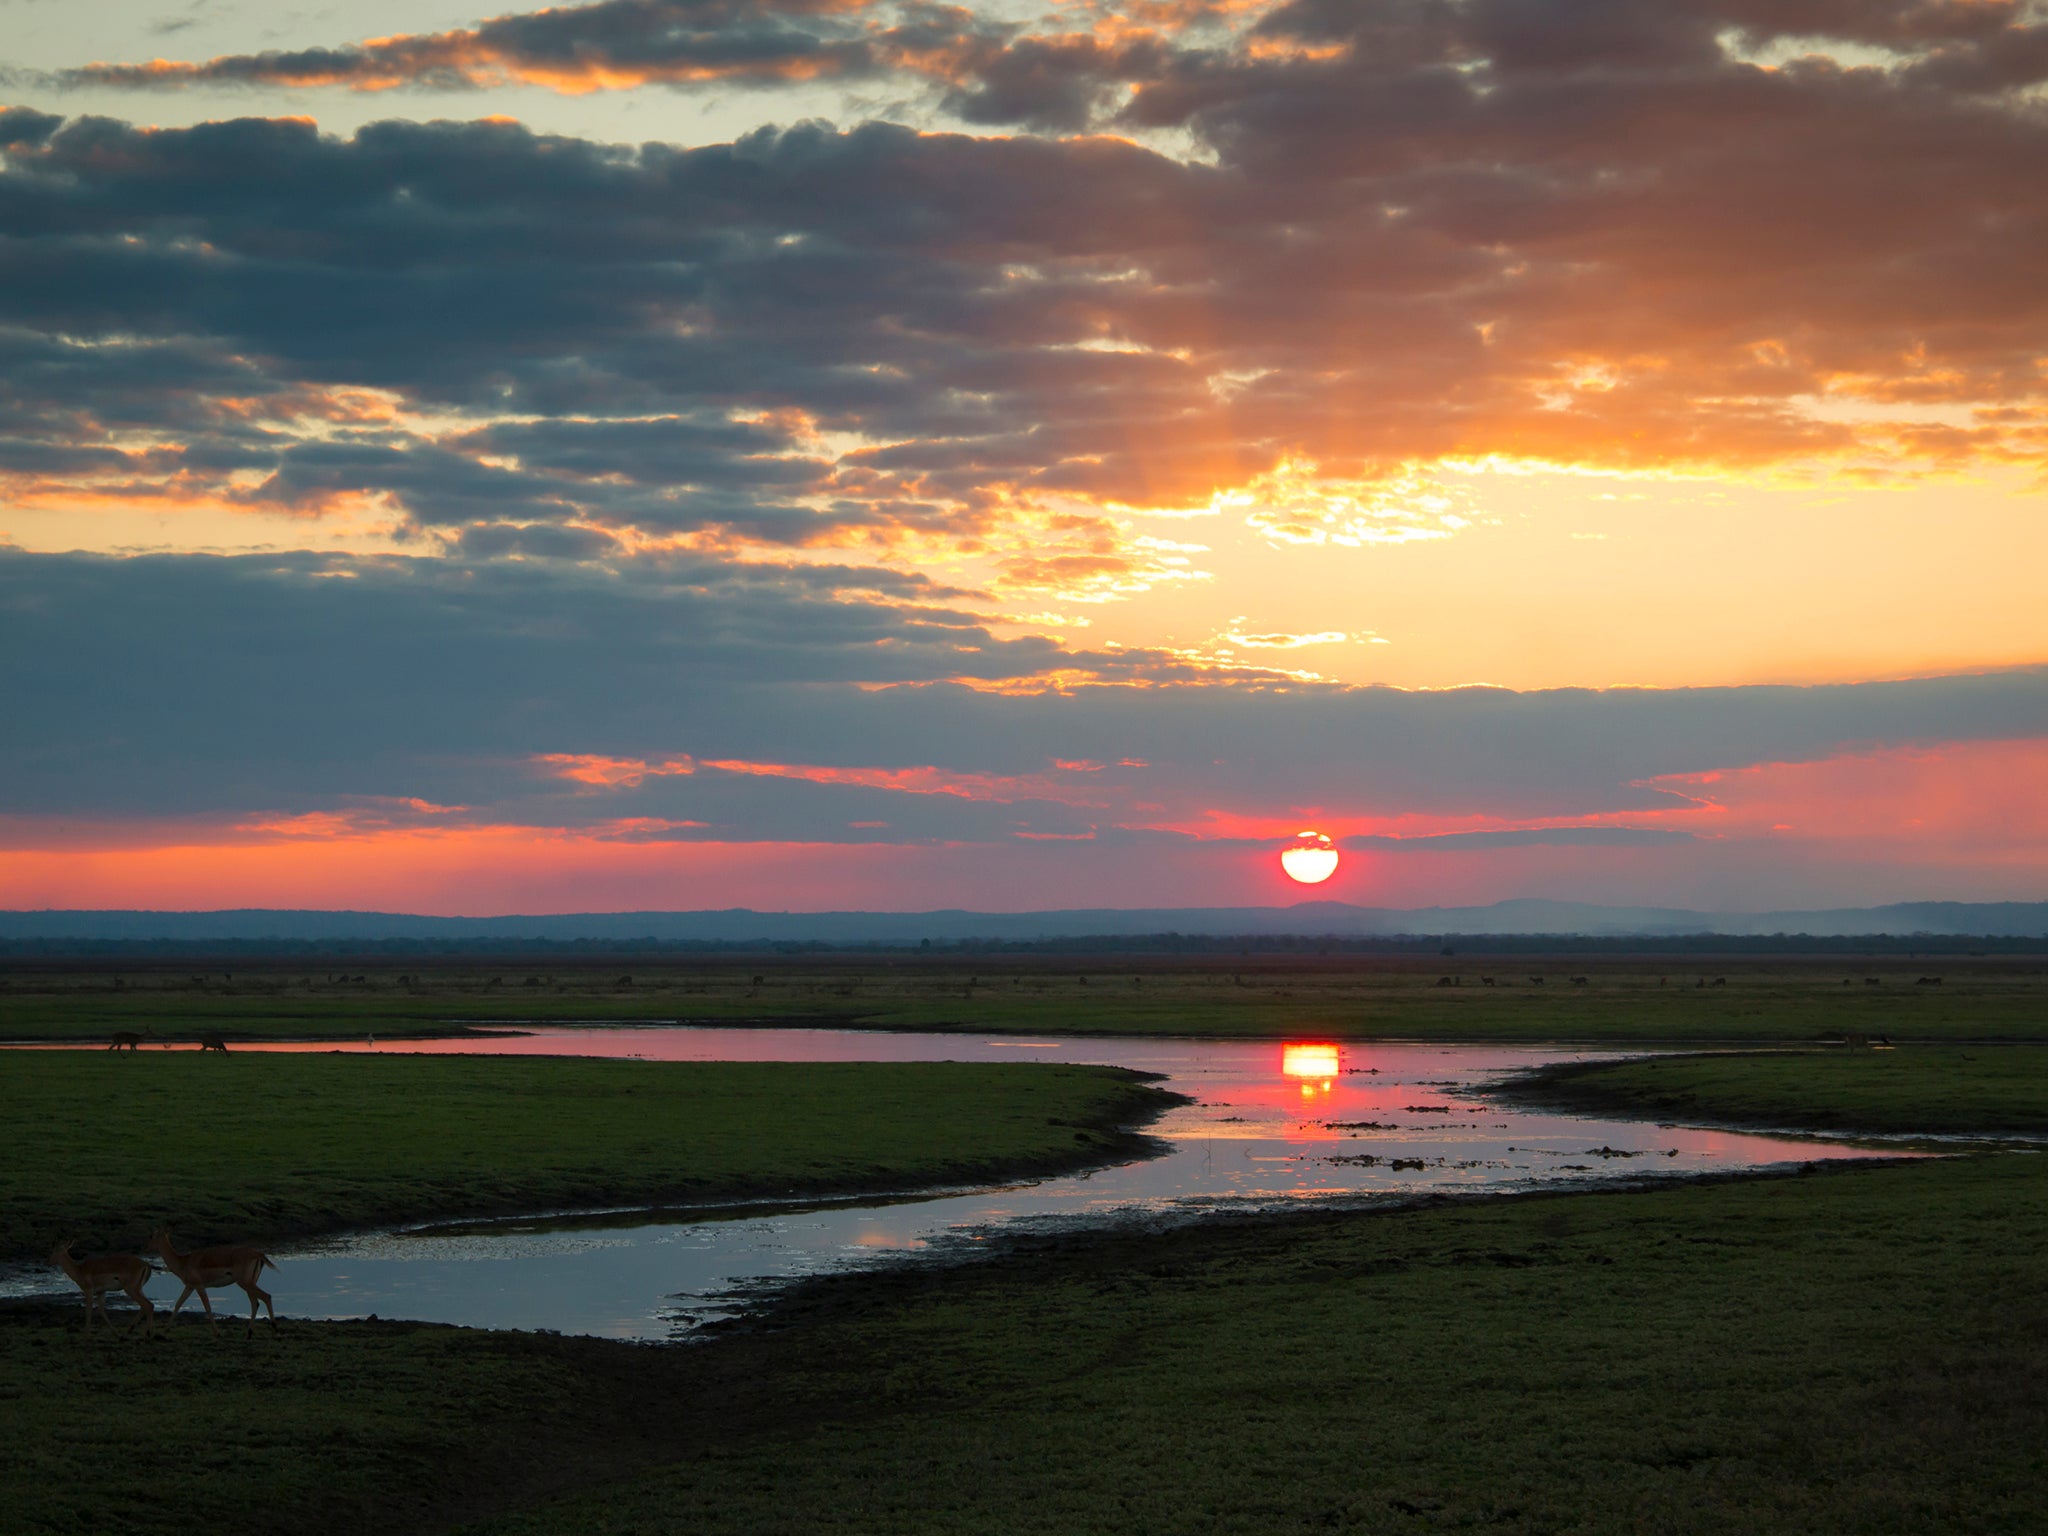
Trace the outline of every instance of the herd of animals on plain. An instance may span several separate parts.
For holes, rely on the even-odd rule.
[[[154,1028],[150,1026],[141,1031],[115,1031],[109,1038],[110,1042],[107,1049],[111,1051],[136,1051],[145,1043],[156,1039]],[[227,1049],[224,1035],[218,1031],[200,1032],[196,1037],[200,1052],[215,1051],[225,1054]]]
[[[163,1261],[162,1269],[140,1254],[111,1253],[80,1258],[72,1254],[76,1239],[67,1239],[54,1249],[49,1259],[79,1287],[86,1304],[86,1329],[91,1328],[95,1310],[111,1326],[113,1321],[106,1307],[106,1292],[122,1290],[138,1307],[136,1326],[148,1331],[154,1326],[156,1308],[143,1290],[151,1276],[167,1272],[185,1285],[170,1314],[174,1320],[182,1306],[196,1291],[210,1324],[218,1328],[208,1289],[234,1284],[244,1291],[250,1302],[249,1330],[253,1331],[260,1306],[266,1308],[273,1330],[278,1325],[271,1296],[259,1283],[263,1269],[278,1267],[260,1248],[248,1245],[227,1245],[180,1251],[168,1227],[157,1228],[150,1245]]]
[[[168,1227],[159,1227],[151,1238],[151,1246],[162,1259],[162,1268],[140,1254],[111,1253],[78,1258],[73,1252],[77,1239],[66,1239],[50,1254],[50,1262],[79,1287],[86,1304],[86,1328],[90,1330],[95,1312],[111,1326],[112,1318],[106,1307],[106,1293],[119,1290],[139,1308],[134,1326],[152,1330],[157,1309],[143,1290],[151,1276],[167,1272],[185,1285],[170,1313],[173,1320],[189,1298],[197,1293],[210,1324],[218,1327],[208,1290],[233,1284],[243,1289],[250,1302],[249,1329],[253,1331],[260,1307],[267,1309],[273,1329],[277,1326],[272,1296],[258,1284],[263,1270],[278,1267],[260,1248],[248,1245],[226,1245],[179,1251]],[[115,1031],[106,1049],[134,1051],[155,1036],[153,1027],[140,1031]],[[226,1053],[227,1047],[221,1032],[205,1032],[198,1036],[199,1050]]]

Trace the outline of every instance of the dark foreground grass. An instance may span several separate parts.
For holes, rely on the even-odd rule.
[[[1580,1196],[1101,1245],[1076,1253],[901,1289],[890,1307],[821,1318],[773,1373],[785,1401],[835,1405],[814,1423],[705,1439],[650,1479],[491,1526],[493,1533],[667,1532],[1056,1533],[1511,1530],[1548,1532],[2038,1531],[2048,1475],[2048,1178],[2034,1158],[1627,1194]]]
[[[992,957],[926,963],[907,958],[763,959],[744,963],[480,968],[476,963],[371,967],[345,975],[272,965],[226,971],[7,971],[0,974],[0,1039],[107,1040],[114,1031],[154,1029],[160,1038],[191,1040],[206,1029],[237,1039],[433,1034],[497,1020],[581,1023],[615,1020],[819,1024],[947,1030],[1091,1033],[1645,1044],[1814,1042],[1858,1033],[1921,1040],[2048,1040],[2048,962],[2015,958],[1783,960],[1459,956],[1390,960],[1302,957],[1188,964],[1081,957],[1070,961]]]
[[[21,1051],[0,1053],[0,1259],[43,1259],[61,1237],[78,1236],[87,1248],[138,1246],[161,1220],[195,1241],[265,1239],[426,1217],[524,1212],[559,1207],[877,1189],[997,1177],[1122,1159],[1140,1147],[1121,1127],[1148,1118],[1171,1099],[1124,1071],[1039,1064],[677,1063],[502,1057]]]
[[[191,1318],[149,1340],[79,1330],[79,1308],[27,1307],[0,1311],[0,1529],[10,1533],[403,1532],[439,1529],[469,1510],[501,1506],[508,1491],[531,1497],[568,1481],[632,1472],[679,1432],[675,1374],[668,1352],[583,1339],[393,1323],[284,1323],[245,1340],[239,1323],[214,1336]]]
[[[1487,1529],[1539,1532],[2038,1532],[2048,1478],[2048,1158],[2003,1156],[1629,1193],[1585,1194],[1073,1241],[970,1270],[833,1282],[799,1295],[763,1331],[689,1348],[656,1349],[429,1329],[305,1325],[244,1343],[185,1326],[170,1345],[85,1337],[55,1312],[0,1315],[0,1447],[22,1530],[166,1530],[250,1523],[279,1531],[429,1530],[474,1517],[494,1536],[552,1533],[914,1533],[944,1536]]]
[[[1803,1127],[1844,1133],[1925,1134],[2048,1133],[2048,1050],[2038,1046],[1908,1047],[1880,1051],[1858,1046],[1815,1051],[1668,1056],[1607,1063],[1569,1063],[1539,1070],[1508,1086],[1505,1097],[1575,1111],[1761,1127]]]

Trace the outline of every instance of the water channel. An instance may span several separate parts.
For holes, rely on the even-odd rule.
[[[646,1339],[672,1338],[733,1309],[748,1286],[837,1268],[958,1253],[1000,1231],[1118,1220],[1167,1221],[1313,1200],[1362,1202],[1438,1190],[1513,1190],[1871,1155],[1867,1149],[1823,1142],[1502,1109],[1475,1094],[1506,1075],[1549,1062],[1614,1054],[1485,1046],[897,1033],[841,1030],[639,1026],[554,1028],[460,1040],[341,1045],[338,1049],[625,1057],[650,1060],[847,1061],[1044,1060],[1124,1066],[1155,1074],[1191,1100],[1146,1128],[1167,1147],[1164,1156],[1076,1175],[925,1195],[430,1225],[359,1234],[271,1250],[282,1266],[271,1286],[282,1314],[316,1318],[381,1317]],[[0,1296],[55,1292],[48,1271],[0,1280]],[[327,1044],[263,1048],[334,1050]]]

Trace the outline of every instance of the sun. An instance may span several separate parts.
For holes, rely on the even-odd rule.
[[[1306,830],[1297,834],[1295,842],[1280,853],[1280,861],[1287,876],[1299,884],[1319,884],[1330,878],[1337,868],[1340,858],[1330,837],[1312,830]]]

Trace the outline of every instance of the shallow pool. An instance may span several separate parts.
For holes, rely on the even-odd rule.
[[[273,1249],[282,1267],[270,1284],[282,1313],[304,1317],[381,1317],[644,1338],[666,1338],[735,1306],[734,1288],[847,1266],[970,1247],[1000,1229],[1134,1218],[1193,1219],[1208,1211],[1456,1189],[1523,1189],[1631,1175],[1674,1175],[1871,1154],[1865,1149],[1823,1142],[1505,1110],[1474,1096],[1502,1076],[1548,1062],[1614,1054],[1496,1047],[900,1033],[834,1030],[602,1025],[403,1045],[347,1044],[345,1050],[614,1056],[654,1060],[1050,1060],[1117,1065],[1162,1075],[1165,1086],[1194,1099],[1147,1128],[1166,1145],[1166,1155],[1090,1173],[923,1196],[417,1227]],[[41,1271],[0,1282],[0,1295],[53,1292],[52,1275]],[[152,1298],[175,1299],[177,1283],[157,1279]],[[232,1314],[239,1291],[214,1296]],[[263,1049],[335,1050],[329,1043]]]

